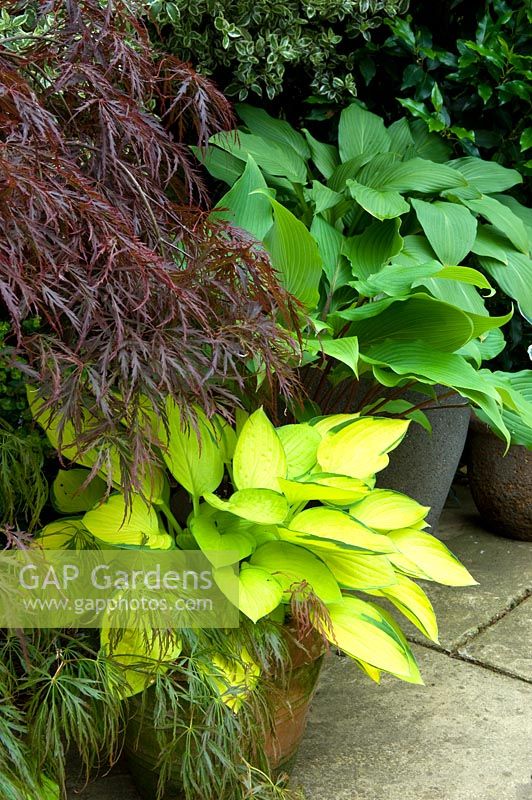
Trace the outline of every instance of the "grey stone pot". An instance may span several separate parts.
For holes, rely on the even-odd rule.
[[[435,532],[465,446],[470,418],[470,407],[458,394],[440,401],[438,408],[425,412],[432,425],[432,434],[417,424],[412,422],[402,443],[390,454],[390,465],[377,475],[377,487],[388,488],[405,493],[424,505],[432,507],[426,519],[431,526],[431,533]],[[409,401],[420,402],[423,397],[414,393],[409,393],[405,396]],[[463,407],[446,408],[446,406],[454,406],[463,402]],[[436,387],[437,391],[443,391],[445,387]]]

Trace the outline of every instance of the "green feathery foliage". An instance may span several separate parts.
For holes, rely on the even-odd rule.
[[[42,510],[48,498],[48,485],[43,472],[45,439],[35,432],[24,429],[14,430],[0,417],[0,526],[15,525],[22,520],[31,531],[37,524]]]

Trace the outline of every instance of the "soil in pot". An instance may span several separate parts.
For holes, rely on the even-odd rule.
[[[473,420],[470,429],[467,450],[468,476],[471,492],[476,506],[486,525],[495,533],[512,538],[532,542],[532,451],[520,445],[512,445],[504,456],[505,443],[494,435],[486,424]]]
[[[267,732],[264,747],[273,777],[290,772],[294,764],[298,748],[304,733],[309,709],[316,687],[323,659],[324,650],[322,638],[312,634],[299,646],[287,636],[291,667],[283,677],[272,676],[272,695],[269,699],[273,724],[272,734]],[[141,795],[146,800],[155,800],[159,776],[158,764],[160,753],[159,741],[154,723],[154,697],[150,688],[143,699],[141,695],[136,695],[129,699],[130,716],[126,732],[124,751],[130,772]],[[177,800],[184,797],[181,780],[182,754],[175,747],[175,756],[163,800]],[[173,721],[169,719],[163,730],[168,729],[168,737],[172,736]]]

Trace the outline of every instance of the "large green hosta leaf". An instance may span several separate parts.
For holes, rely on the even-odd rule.
[[[353,597],[344,597],[341,602],[329,605],[328,610],[331,628],[327,635],[331,642],[353,658],[360,659],[377,668],[382,669],[406,680],[421,683],[419,672],[415,672],[412,665],[413,657],[406,641],[398,635],[395,626],[391,624],[386,614],[375,605]]]
[[[312,158],[317,168],[326,179],[330,178],[340,163],[339,153],[336,147],[332,145],[322,143],[316,140],[306,129],[302,129],[311,151]]]
[[[310,157],[310,149],[303,136],[299,133],[286,121],[272,117],[263,109],[246,104],[237,104],[236,109],[238,114],[252,134],[274,142],[283,148],[290,147],[302,158],[306,159]]]
[[[283,588],[285,602],[290,600],[293,591],[302,584],[308,584],[315,594],[325,603],[341,601],[341,595],[337,582],[328,568],[318,557],[302,547],[283,541],[277,542],[269,542],[258,548],[250,559],[251,564],[262,568],[271,573]]]
[[[357,177],[359,182],[372,188],[385,191],[433,193],[446,189],[467,185],[467,180],[449,166],[418,158],[400,161],[391,152],[374,157],[368,164],[363,167]]]
[[[398,232],[398,221],[392,220],[381,222],[372,222],[360,235],[344,239],[342,253],[351,261],[353,276],[364,279],[379,271],[384,264],[399,253],[403,246],[403,240]]]
[[[255,135],[232,131],[218,133],[210,137],[210,145],[214,144],[245,162],[250,154],[261,168],[272,175],[287,178],[290,182],[301,183],[306,183],[307,171],[305,161],[293,149]]]
[[[346,336],[338,339],[329,339],[325,338],[318,340],[306,340],[305,347],[308,351],[317,353],[321,352],[345,364],[351,369],[356,377],[358,377],[358,370],[359,350],[357,337],[351,336]]]
[[[484,372],[486,379],[496,386],[499,392],[504,394],[507,405],[502,414],[505,423],[510,433],[512,444],[524,446],[532,450],[532,370],[523,370],[519,372],[513,373],[496,372],[492,374]],[[482,412],[477,411],[477,415],[485,421],[490,422]]]
[[[435,252],[444,265],[459,265],[471,250],[476,238],[477,222],[473,215],[463,206],[457,204],[438,201],[429,203],[420,200],[412,199],[412,204],[415,208],[418,219],[425,234]]]
[[[342,283],[341,279],[343,274],[347,271],[347,266],[343,264],[341,254],[344,238],[341,232],[328,223],[320,215],[315,215],[311,224],[310,231],[317,243],[323,266],[323,270],[328,279],[331,293]]]
[[[267,190],[267,185],[262,174],[252,156],[248,156],[248,160],[243,174],[217,204],[217,209],[211,213],[211,217],[227,221],[249,232],[258,240],[262,240],[272,225],[273,219],[271,205],[266,195],[261,192],[256,192],[257,188]]]
[[[416,120],[410,123],[410,132],[414,141],[414,145],[405,149],[404,158],[410,158],[416,156],[438,163],[447,162],[452,148],[439,136],[430,132],[427,126],[423,120]]]
[[[409,204],[407,203],[399,192],[388,190],[379,190],[368,187],[360,183],[354,179],[348,179],[347,182],[351,196],[355,199],[358,204],[372,216],[380,220],[393,219],[401,216],[410,210]]]
[[[338,136],[340,156],[343,163],[359,155],[370,155],[387,152],[390,148],[391,142],[390,136],[386,130],[382,118],[364,109],[356,104],[352,104],[342,111],[340,118]]]
[[[190,147],[195,155],[212,176],[232,186],[244,171],[246,159],[245,153],[239,158],[211,144],[211,145],[205,148],[201,147]]]
[[[526,256],[510,248],[507,252],[507,264],[501,263],[501,261],[486,257],[479,257],[480,262],[484,268],[508,295],[517,301],[521,313],[528,321],[532,323],[532,260]]]
[[[529,253],[529,243],[527,231],[523,222],[512,210],[495,199],[484,195],[480,199],[468,200],[463,201],[466,206],[486,219],[494,226],[501,231],[514,245],[517,249],[526,255]]]
[[[376,365],[375,371],[379,374],[379,380],[384,379],[380,374],[378,366],[387,367],[401,377],[417,378],[432,384],[442,384],[454,389],[480,406],[489,418],[492,425],[504,436],[508,439],[509,435],[505,427],[501,413],[501,399],[495,388],[461,356],[456,354],[439,352],[421,342],[404,343],[388,341],[375,345],[361,356],[364,361]]]
[[[283,285],[290,292],[305,306],[310,309],[314,308],[319,299],[318,288],[322,272],[322,260],[316,242],[303,223],[273,198],[270,198],[274,214],[274,222],[265,239],[264,243],[271,256],[273,265],[279,272]]]
[[[473,157],[464,157],[453,160],[449,162],[449,168],[458,170],[471,185],[479,192],[485,194],[490,194],[496,192],[502,192],[523,181],[522,175],[515,170],[506,168],[494,161],[489,161]]]
[[[409,297],[380,302],[383,313],[379,315],[363,318],[364,311],[373,312],[372,305],[377,306],[377,303],[355,309],[356,314],[349,314],[349,310],[338,315],[347,319],[355,317],[349,332],[358,336],[360,350],[365,353],[372,344],[392,338],[395,342],[421,340],[430,346],[440,349],[456,350],[474,336],[474,327],[468,314],[427,294],[418,293]]]

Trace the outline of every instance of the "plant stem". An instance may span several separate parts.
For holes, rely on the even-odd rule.
[[[199,497],[196,495],[192,495],[193,510],[194,516],[199,516]]]
[[[411,381],[401,387],[397,388],[392,392],[391,392],[383,399],[377,403],[377,405],[370,409],[372,414],[379,409],[384,406],[388,402],[399,397],[406,391],[411,387],[415,385],[417,381]]]
[[[167,520],[171,529],[173,530],[175,536],[180,536],[183,532],[183,530],[175,518],[175,517],[169,507],[166,503],[160,503],[160,508]]]

